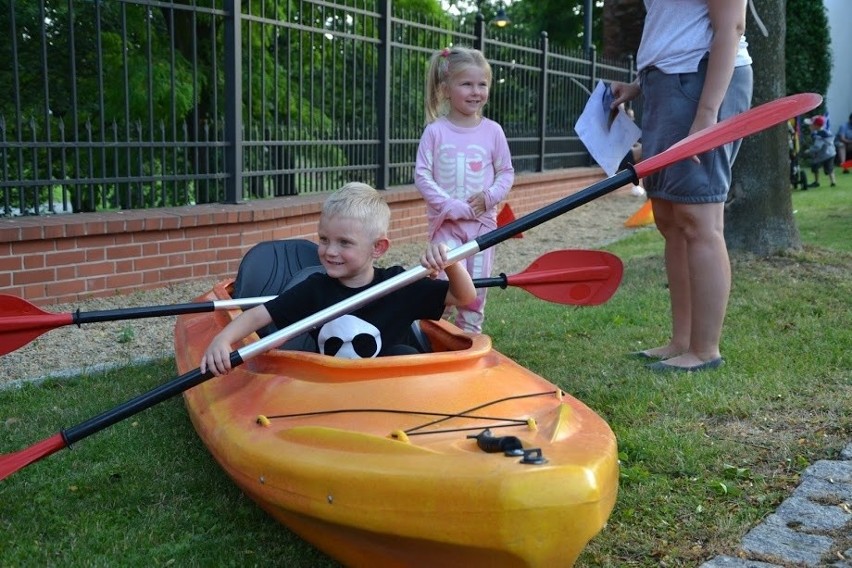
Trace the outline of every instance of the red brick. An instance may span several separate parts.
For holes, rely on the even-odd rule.
[[[106,254],[104,249],[101,248],[97,249],[85,249],[86,255],[86,262],[91,263],[95,262],[102,261],[106,258]]]
[[[146,256],[134,260],[133,269],[137,271],[144,271],[162,268],[168,266],[168,258],[164,256],[154,255]]]
[[[116,243],[117,235],[97,235],[89,237],[78,239],[79,245],[84,248],[97,248],[114,246]]]
[[[17,255],[13,256],[0,256],[0,273],[7,271],[17,271],[22,269],[23,265],[23,255]]]
[[[106,259],[115,259],[136,258],[140,256],[142,251],[142,246],[138,244],[130,245],[123,244],[111,247],[106,249]]]
[[[123,259],[115,262],[115,274],[121,274],[133,272],[133,268],[135,259]]]
[[[173,282],[181,281],[190,279],[192,276],[192,267],[182,266],[180,267],[174,267],[161,270],[160,275],[164,281]]]
[[[42,254],[31,254],[23,257],[24,259],[24,270],[32,270],[46,267],[45,266],[45,256]]]
[[[85,262],[86,258],[86,254],[84,250],[75,249],[73,250],[68,250],[45,254],[45,260],[48,266],[53,266],[55,267],[69,265],[76,265]]]
[[[0,242],[17,242],[21,240],[21,227],[17,226],[7,226],[8,221],[4,220],[0,220]]]
[[[45,298],[46,300],[45,286],[46,285],[38,283],[18,287],[19,293],[14,294],[43,306]]]
[[[77,272],[79,277],[88,279],[99,276],[114,273],[115,266],[113,262],[91,262],[89,263],[78,266]],[[89,290],[94,289],[90,287]]]
[[[71,280],[69,281],[61,281],[48,283],[45,287],[46,294],[51,297],[74,297],[78,294],[85,292],[85,282],[81,280]]]
[[[65,230],[64,226],[58,225],[52,225],[43,227],[42,235],[44,239],[57,239],[65,237]]]
[[[172,267],[177,266],[183,266],[187,264],[187,259],[186,255],[182,254],[174,254],[168,256],[168,266]]]
[[[64,238],[53,241],[55,251],[79,250],[77,239],[71,238]]]
[[[55,270],[51,268],[45,268],[47,269],[31,270],[24,270],[13,273],[13,285],[29,285],[53,281],[55,278]]]
[[[117,291],[118,292],[122,290],[129,291],[135,288],[143,283],[143,279],[140,273],[124,273],[106,277],[106,287]]]
[[[102,295],[106,289],[106,278],[103,276],[94,276],[88,277],[82,279],[86,286],[86,292],[94,295],[99,293]]]
[[[178,252],[184,252],[192,250],[192,243],[187,240],[170,240],[159,244],[159,254],[170,254]]]
[[[40,241],[25,241],[12,243],[11,249],[13,255],[26,255],[38,253],[51,252],[56,249],[54,241]]]
[[[68,280],[73,280],[77,279],[77,265],[73,264],[75,265],[61,266],[56,267],[56,274],[55,278],[57,282]]]

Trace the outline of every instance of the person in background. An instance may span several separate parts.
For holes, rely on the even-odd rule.
[[[403,267],[375,268],[373,263],[386,253],[390,245],[387,235],[391,210],[378,191],[364,183],[349,183],[330,196],[323,205],[318,226],[318,254],[325,272],[313,274],[275,298],[243,313],[228,324],[211,342],[201,359],[199,367],[202,372],[210,371],[217,376],[230,373],[230,354],[233,344],[273,322],[281,329],[403,272]],[[448,279],[423,279],[410,284],[356,310],[331,321],[312,331],[321,353],[346,358],[363,358],[417,353],[407,342],[412,324],[417,319],[440,319],[446,306],[467,304],[475,298],[476,289],[466,270],[459,263],[447,264],[447,245],[435,243],[429,245],[421,257],[421,265],[431,270],[433,277],[443,270]]]
[[[811,144],[804,152],[809,159],[812,172],[815,180],[808,187],[815,188],[820,186],[819,177],[820,168],[828,176],[832,187],[836,186],[836,180],[834,172],[834,163],[836,152],[834,141],[834,136],[826,127],[826,122],[824,116],[816,116],[803,121],[810,126],[812,139]]]
[[[843,165],[847,162],[848,157],[852,154],[852,114],[850,114],[847,122],[843,124],[838,128],[836,140],[835,141],[836,151],[839,158],[839,164],[843,169],[843,174],[849,174],[849,166],[844,167]]]
[[[644,0],[647,14],[637,57],[638,79],[631,83],[612,83],[614,98],[612,109],[643,94],[642,149],[644,158],[654,156],[689,135],[748,109],[751,102],[753,78],[750,58],[744,35],[747,0]],[[740,143],[732,143],[676,164],[644,179],[646,194],[651,198],[655,223],[665,241],[664,257],[671,305],[671,337],[664,345],[633,353],[639,358],[657,360],[647,366],[660,372],[703,371],[720,367],[724,362],[720,352],[721,335],[731,284],[730,262],[724,237],[724,206],[731,182],[731,169]]]
[[[427,124],[420,138],[415,167],[415,184],[426,202],[429,241],[442,242],[454,247],[497,228],[497,207],[507,196],[515,179],[509,147],[504,132],[499,124],[483,116],[483,108],[488,101],[492,77],[490,65],[480,51],[463,47],[450,47],[433,54],[427,71],[425,110]],[[487,290],[479,289],[475,301],[458,307],[455,322],[465,332],[482,333]],[[495,251],[490,248],[467,259],[465,266],[472,278],[490,277]]]

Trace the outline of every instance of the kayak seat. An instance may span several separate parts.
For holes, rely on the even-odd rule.
[[[317,243],[304,239],[287,239],[285,240],[263,241],[253,246],[244,256],[240,263],[232,289],[232,298],[245,298],[277,295],[301,282],[312,274],[324,271],[319,259]],[[289,340],[280,346],[282,350],[318,352],[318,346],[310,333],[304,333]],[[408,344],[421,353],[431,352],[430,342],[416,320],[412,325]],[[257,331],[261,338],[279,330],[273,323]]]
[[[263,241],[253,246],[244,256],[240,263],[233,287],[232,298],[245,298],[269,296],[276,296],[286,289],[296,273],[307,267],[321,267],[316,244],[306,239],[289,239],[285,240]],[[306,333],[288,340],[278,348],[285,350],[318,352],[316,343],[310,335]],[[273,323],[257,331],[260,337],[265,337],[278,329]]]

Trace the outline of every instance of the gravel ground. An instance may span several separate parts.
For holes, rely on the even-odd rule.
[[[122,366],[130,363],[172,356],[174,317],[157,318],[88,324],[82,327],[66,326],[51,330],[16,351],[0,356],[0,387],[20,384],[25,381],[40,379],[50,376],[71,376],[114,366]],[[643,204],[642,198],[631,195],[627,189],[621,189],[524,233],[524,238],[505,241],[497,247],[494,274],[520,272],[541,254],[552,250],[575,248],[595,248],[617,240],[633,230],[623,228],[623,222]],[[61,313],[159,305],[186,303],[208,291],[214,283],[211,279],[120,296],[90,300],[73,305],[67,304],[42,307],[44,311]],[[407,267],[413,266],[424,246],[425,242],[393,246],[384,259],[383,265],[401,264]]]

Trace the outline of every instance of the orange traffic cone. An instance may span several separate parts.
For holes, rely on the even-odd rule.
[[[624,226],[628,228],[637,228],[654,223],[654,219],[651,200],[649,199],[645,201],[642,207],[624,222]]]
[[[503,226],[515,220],[516,218],[509,204],[510,203],[504,203],[497,216],[497,224],[498,228]],[[518,233],[511,238],[523,238],[523,233]]]

